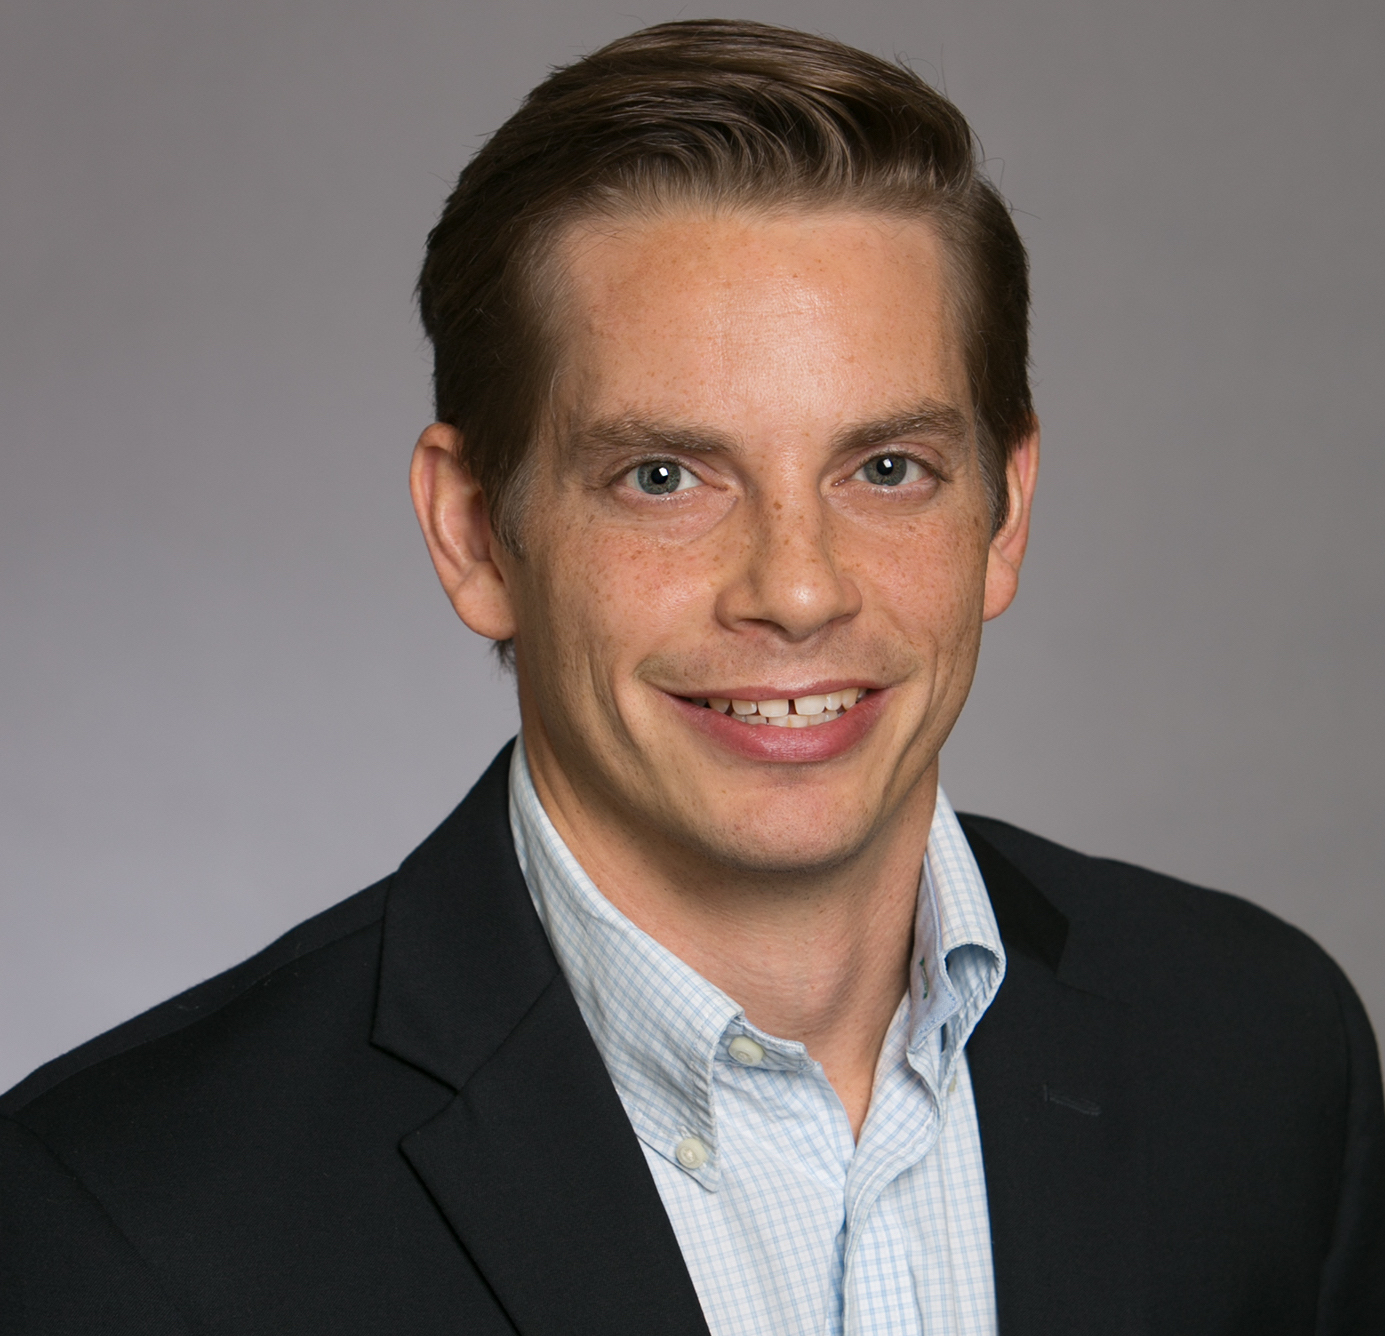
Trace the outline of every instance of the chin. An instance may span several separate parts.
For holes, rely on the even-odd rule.
[[[857,827],[826,828],[819,822],[777,823],[772,834],[759,827],[747,831],[740,823],[727,827],[705,827],[691,832],[687,843],[710,863],[724,867],[730,874],[773,877],[809,876],[829,871],[850,861],[869,841],[874,831]]]

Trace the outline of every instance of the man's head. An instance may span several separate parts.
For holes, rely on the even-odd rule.
[[[745,25],[669,25],[618,43],[546,82],[471,164],[432,238],[420,292],[438,356],[439,419],[419,442],[414,498],[442,581],[467,624],[495,640],[514,639],[525,733],[537,782],[566,832],[584,823],[667,868],[688,861],[749,875],[801,875],[849,862],[929,795],[936,757],[970,689],[982,621],[1009,604],[1025,544],[1037,445],[1024,368],[1026,300],[1024,255],[1000,199],[976,176],[971,138],[958,113],[909,74],[823,40]],[[535,190],[533,183],[562,180],[566,194]]]

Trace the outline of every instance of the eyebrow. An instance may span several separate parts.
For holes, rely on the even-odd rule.
[[[931,400],[924,400],[909,410],[892,417],[845,427],[834,436],[833,445],[842,452],[881,445],[914,437],[928,437],[941,438],[952,444],[965,445],[970,441],[971,425],[969,417],[954,406]]]
[[[704,427],[685,427],[631,416],[596,420],[577,428],[568,439],[568,449],[579,454],[608,450],[693,454],[738,453],[738,440],[728,434]],[[917,437],[941,438],[953,445],[966,445],[971,437],[970,417],[952,405],[926,399],[894,416],[845,426],[832,436],[833,452],[842,453]]]
[[[734,437],[705,428],[685,428],[634,417],[598,420],[584,425],[573,432],[568,441],[568,449],[575,453],[589,453],[602,450],[669,452],[691,454],[734,453],[737,447]]]

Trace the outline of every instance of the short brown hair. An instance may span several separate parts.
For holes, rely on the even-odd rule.
[[[524,464],[541,422],[558,357],[557,334],[548,330],[554,290],[544,267],[563,231],[580,219],[684,203],[753,208],[848,207],[930,219],[944,244],[952,276],[951,297],[971,384],[982,468],[996,528],[1006,516],[1005,461],[1032,425],[1028,376],[1028,270],[1026,253],[1003,200],[981,173],[978,144],[960,111],[911,71],[821,36],[746,21],[705,20],[662,24],[633,33],[548,76],[467,164],[430,237],[417,290],[423,323],[434,348],[435,415],[463,433],[463,461],[481,484],[498,540],[518,553]]]

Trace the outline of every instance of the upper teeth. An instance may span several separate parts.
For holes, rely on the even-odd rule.
[[[842,690],[790,699],[782,698],[757,701],[713,698],[707,698],[707,706],[724,714],[729,713],[746,723],[757,724],[767,723],[785,727],[801,727],[828,722],[856,704],[865,689],[847,688]]]

